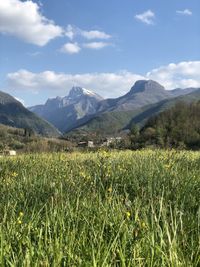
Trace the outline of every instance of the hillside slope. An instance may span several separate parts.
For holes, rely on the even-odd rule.
[[[58,130],[48,122],[38,117],[38,116],[31,112],[27,109],[18,101],[15,98],[8,94],[0,91],[0,123],[6,125],[19,128],[25,128],[39,134],[46,136],[59,136],[60,134]]]
[[[148,145],[155,145],[161,147],[165,147],[169,148],[173,147],[177,148],[198,149],[200,148],[200,99],[199,101],[189,102],[191,101],[181,102],[176,102],[174,106],[148,119],[144,126],[138,135],[132,137],[132,147],[144,147]]]
[[[72,148],[74,144],[59,138],[46,137],[38,135],[30,135],[32,136],[26,135],[25,129],[17,128],[8,126],[1,124],[0,125],[0,156],[7,150],[16,150],[18,154],[19,153],[29,152],[33,153],[34,152],[51,152],[66,151],[70,151]]]
[[[179,102],[190,103],[200,100],[200,87],[199,89],[195,89],[195,90],[188,94],[179,96],[172,99],[167,99],[153,105],[147,106],[144,109],[144,110],[135,116],[134,115],[132,119],[130,122],[127,126],[126,128],[130,128],[130,125],[135,124],[137,124],[141,126],[144,125],[147,120],[151,117],[156,115],[163,111],[172,107],[177,103]]]

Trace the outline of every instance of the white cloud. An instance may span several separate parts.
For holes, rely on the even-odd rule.
[[[0,32],[4,34],[8,34],[16,37],[21,39],[26,42],[34,44],[39,46],[43,46],[47,44],[51,40],[62,35],[62,27],[55,25],[53,21],[48,19],[41,14],[40,10],[40,6],[36,3],[31,1],[31,0],[23,2],[19,0],[0,0]]]
[[[190,16],[192,15],[192,11],[188,9],[184,9],[186,10],[180,10],[176,11],[176,13],[181,15]]]
[[[77,44],[79,43],[67,43],[61,48],[61,52],[71,54],[75,54],[79,53],[81,49],[79,45]]]
[[[91,40],[92,39],[107,39],[111,38],[111,35],[104,33],[106,32],[95,30],[89,31],[85,31],[81,30],[80,34],[87,39]]]
[[[178,88],[195,87],[200,87],[200,61],[189,61],[185,62],[181,62],[176,64],[174,63],[164,66],[162,66],[149,72],[146,76],[148,79],[152,79],[158,81],[168,89]]]
[[[151,25],[149,24],[154,24],[155,15],[154,12],[150,11],[152,10],[148,10],[144,12],[145,13],[137,14],[135,16],[135,18],[146,24]]]
[[[82,45],[86,48],[92,49],[99,50],[106,47],[112,45],[110,43],[102,42],[89,42],[91,43],[86,43]]]
[[[79,74],[57,73],[50,71],[46,71],[39,73],[35,73],[25,70],[21,70],[7,75],[7,87],[10,91],[13,88],[20,91],[25,90],[34,93],[47,91],[48,96],[66,95],[73,85],[75,85],[90,88],[99,94],[105,97],[116,97],[127,93],[135,81],[142,79],[151,79],[156,81],[163,85],[168,89],[192,87],[200,87],[200,77],[199,73],[200,67],[200,61],[192,61],[190,62],[181,62],[176,64],[174,63],[152,70],[145,75],[141,75],[126,71],[124,71],[113,73],[91,73]]]
[[[81,36],[89,40],[96,39],[110,39],[112,36],[108,34],[103,31],[95,30],[91,30],[89,31],[83,30],[75,26],[73,26],[69,24],[66,29],[65,34],[70,40],[72,40],[77,36]]]
[[[97,50],[99,50],[105,47],[112,45],[111,43],[105,42],[101,42],[97,40],[105,40],[106,40],[111,38],[112,36],[102,31],[94,30],[89,31],[83,30],[75,26],[73,26],[69,24],[66,29],[65,34],[71,41],[71,43],[68,43],[63,46],[60,51],[63,52],[73,54],[80,52],[81,48],[87,48]],[[76,40],[76,36],[77,38],[79,36],[80,38],[80,36],[88,40],[95,40],[97,41],[92,42],[92,41],[87,43],[83,43],[80,45],[79,46],[77,42],[72,43],[72,40]]]
[[[9,89],[15,88],[15,90],[24,90],[32,92],[40,92],[43,90],[48,91],[50,95],[66,95],[73,85],[81,86],[86,88],[90,88],[101,95],[105,97],[114,97],[122,95],[126,93],[134,83],[135,81],[140,79],[144,79],[143,76],[124,71],[116,73],[94,73],[76,74],[56,73],[52,71],[45,71],[40,73],[36,73],[30,72],[26,70],[20,70],[14,73],[9,73],[7,76],[7,84]]]

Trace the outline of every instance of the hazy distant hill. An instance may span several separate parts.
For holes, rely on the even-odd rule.
[[[60,134],[58,130],[56,128],[34,114],[27,109],[18,101],[15,98],[8,94],[0,91],[0,123],[6,125],[19,128],[24,128],[33,130],[36,133],[47,136],[57,136]]]

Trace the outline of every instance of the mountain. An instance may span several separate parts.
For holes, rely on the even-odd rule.
[[[97,94],[91,91],[84,88],[78,87],[73,87],[69,92],[68,96],[62,97],[57,97],[52,99],[48,99],[46,103],[43,105],[34,106],[29,108],[29,110],[35,113],[41,117],[45,119],[51,123],[61,131],[63,132],[68,131],[75,127],[76,127],[76,122],[86,116],[96,113],[99,105],[99,102],[103,100],[103,98]]]
[[[115,99],[109,99],[102,101],[98,111],[102,112],[105,111],[123,111],[134,110],[146,105],[158,102],[164,99],[166,99],[172,97],[172,95],[169,91],[165,90],[165,88],[158,83],[154,81],[150,80],[138,80],[134,85],[128,93],[123,96],[120,97]]]
[[[56,136],[60,135],[59,131],[53,126],[51,125],[46,121],[40,118],[33,113],[31,112],[27,109],[18,101],[15,98],[8,94],[0,91],[0,123],[6,125],[14,127],[28,129],[45,136]]]
[[[101,114],[107,112],[115,112],[128,111],[126,115],[121,116],[118,112],[117,115],[112,113],[117,125],[118,116],[119,114],[121,120],[128,115],[139,108],[149,104],[155,103],[164,99],[172,97],[172,95],[169,91],[165,90],[163,86],[156,82],[151,80],[142,80],[136,82],[129,92],[123,96],[113,99],[109,99],[103,100],[103,98],[93,92],[83,88],[79,87],[73,87],[69,93],[69,95],[65,97],[57,97],[52,99],[48,99],[44,105],[40,105],[29,108],[30,110],[51,123],[61,131],[63,132],[67,132],[84,124],[99,115],[104,119],[104,115],[100,115]]]
[[[130,129],[133,124],[137,124],[142,127],[150,117],[155,115],[173,106],[178,102],[182,102],[191,103],[200,100],[200,89],[196,88],[181,89],[179,90],[183,90],[183,95],[180,95],[181,92],[179,91],[179,97],[172,97],[165,99],[153,104],[147,105],[131,111],[116,111],[116,110],[108,112],[104,112],[96,115],[90,118],[86,122],[82,122],[78,128],[82,133],[97,132],[101,134],[107,135],[111,135],[116,134],[125,129]],[[169,93],[175,96],[174,90]],[[187,94],[186,92],[192,92]]]
[[[29,109],[34,112],[51,123],[61,131],[66,132],[72,131],[73,129],[80,128],[86,132],[93,131],[97,131],[101,133],[111,134],[116,133],[128,125],[134,118],[140,114],[153,105],[162,101],[166,101],[182,95],[186,95],[196,90],[196,88],[190,88],[182,89],[178,88],[173,90],[167,90],[161,85],[155,81],[151,80],[138,80],[133,86],[128,93],[120,97],[111,99],[104,99],[93,92],[80,87],[73,87],[69,93],[69,95],[64,97],[57,97],[52,99],[48,99],[44,105],[34,106]]]
[[[176,105],[177,103],[182,102],[189,104],[200,100],[200,88],[193,88],[192,92],[188,94],[185,94],[174,98],[161,101],[153,105],[148,106],[144,107],[143,111],[142,111],[132,118],[132,119],[129,123],[126,128],[131,128],[129,127],[133,124],[137,124],[141,126],[143,126],[148,119],[150,119],[150,117],[154,116],[162,112],[163,111],[168,109]]]
[[[197,88],[189,87],[191,88],[187,88],[183,89],[179,88],[172,90],[170,90],[170,92],[173,97],[183,96],[191,93],[199,89]]]
[[[162,100],[177,97],[179,96],[188,94],[198,89],[196,88],[190,88],[182,89],[178,88],[173,90],[167,90],[161,85],[155,81],[151,80],[140,80],[135,83],[128,93],[118,98],[112,99],[107,99],[101,102],[98,111],[102,112],[104,111],[108,112],[109,111],[126,111],[135,110],[142,107],[155,103],[162,101]]]

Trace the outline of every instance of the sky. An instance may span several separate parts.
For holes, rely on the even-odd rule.
[[[200,0],[194,0],[104,0],[22,0],[0,0],[0,90],[9,93],[18,99],[26,106],[30,106],[45,103],[48,98],[67,95],[72,86],[80,86],[91,90],[106,98],[121,96],[129,91],[136,80],[143,79],[152,79],[164,85],[166,89],[193,87],[200,87]]]

